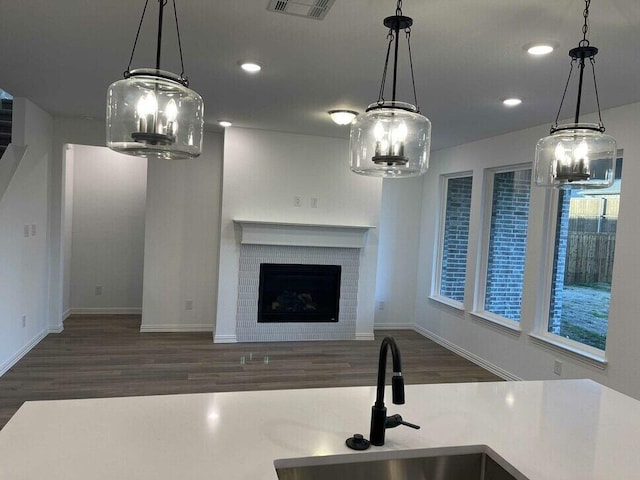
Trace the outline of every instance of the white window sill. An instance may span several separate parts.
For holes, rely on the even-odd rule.
[[[433,301],[440,303],[460,311],[464,312],[464,304],[460,302],[443,296],[437,295],[432,295],[427,298]]]
[[[544,347],[548,347],[552,350],[565,354],[586,364],[603,370],[607,368],[608,364],[605,353],[587,346],[582,346],[576,342],[569,342],[556,335],[543,333],[528,333],[533,342],[538,344]]]
[[[472,319],[473,318],[480,321],[490,326],[495,327],[507,333],[514,335],[520,335],[522,331],[519,323],[515,321],[484,311],[471,312]]]

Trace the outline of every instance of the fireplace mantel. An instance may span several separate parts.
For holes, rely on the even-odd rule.
[[[294,246],[346,248],[355,248],[360,249],[365,246],[367,232],[376,226],[364,225],[340,225],[273,222],[233,219],[233,222],[240,227],[240,244],[248,244]]]

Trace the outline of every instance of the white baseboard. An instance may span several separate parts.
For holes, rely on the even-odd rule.
[[[56,326],[50,326],[48,330],[48,333],[52,333],[57,334],[62,333],[64,329],[64,325],[62,323]]]
[[[74,308],[67,310],[68,314],[65,319],[70,315],[93,315],[91,314],[100,315],[138,315],[142,314],[142,308],[116,307],[111,308]]]
[[[356,333],[356,340],[361,341],[368,341],[375,340],[374,333],[372,332],[370,333]]]
[[[506,380],[515,381],[522,381],[523,379],[493,364],[470,352],[429,331],[418,325],[414,325],[413,328],[416,332],[428,338],[438,344],[476,364],[502,378]]]
[[[215,336],[214,334],[214,343],[237,343],[237,337],[234,333],[234,335],[220,335],[216,334]]]
[[[72,309],[67,309],[67,310],[63,312],[62,318],[62,322],[64,322],[72,313]]]
[[[414,324],[410,323],[374,323],[374,330],[414,330]]]
[[[192,324],[168,324],[164,325],[141,325],[140,332],[147,333],[147,332],[168,333],[200,332],[212,332],[212,325]]]
[[[34,347],[43,339],[47,336],[49,330],[45,329],[38,334],[27,344],[23,347],[15,354],[10,358],[2,364],[0,366],[0,377],[3,375],[22,358]]]

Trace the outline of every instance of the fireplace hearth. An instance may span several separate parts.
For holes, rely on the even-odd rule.
[[[327,322],[338,322],[339,312],[341,269],[341,265],[280,264],[260,263],[260,269],[258,303],[258,323],[280,323],[297,322],[304,323]]]

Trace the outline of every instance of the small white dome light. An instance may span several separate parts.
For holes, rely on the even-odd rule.
[[[347,125],[351,123],[358,113],[354,111],[346,110],[331,110],[328,112],[331,118],[336,124],[341,125]]]
[[[219,121],[219,125],[225,128],[228,127],[232,126],[232,123],[228,121]]]
[[[519,105],[522,103],[522,100],[518,98],[508,98],[502,101],[505,106],[511,107]]]
[[[246,62],[241,64],[241,68],[245,71],[249,73],[255,73],[259,72],[262,68],[259,64],[251,62]]]
[[[549,44],[533,44],[526,47],[528,53],[537,56],[546,55],[550,53],[554,50],[554,46]]]

